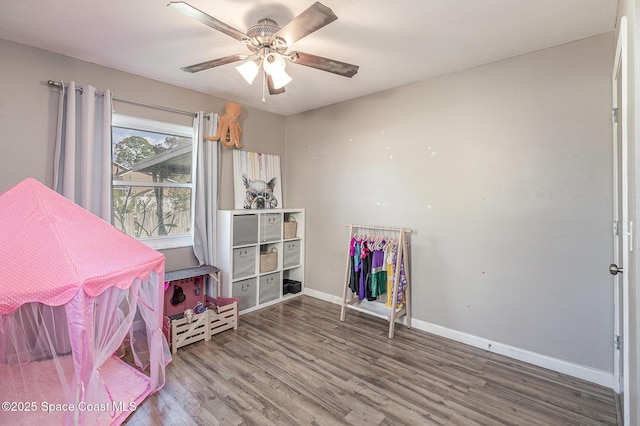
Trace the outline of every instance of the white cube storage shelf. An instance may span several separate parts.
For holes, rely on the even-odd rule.
[[[245,313],[302,294],[302,291],[294,294],[283,290],[283,283],[288,280],[294,280],[301,283],[301,288],[304,288],[304,247],[305,213],[304,209],[269,209],[267,210],[219,210],[217,214],[217,235],[216,266],[222,270],[221,296],[239,298],[239,313]],[[260,253],[277,252],[276,269],[261,272],[260,263]],[[292,220],[297,223],[295,236],[284,235],[284,224]]]

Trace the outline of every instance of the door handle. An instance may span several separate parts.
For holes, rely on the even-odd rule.
[[[621,267],[619,267],[615,264],[611,264],[609,267],[609,271],[611,275],[616,275],[619,273],[623,273],[623,268]]]

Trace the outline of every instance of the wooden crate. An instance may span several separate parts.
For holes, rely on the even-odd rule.
[[[203,313],[194,315],[190,324],[186,318],[175,319],[170,321],[171,337],[170,341],[171,345],[172,353],[176,353],[179,348],[202,340],[209,341],[213,335],[231,329],[237,329],[238,325],[238,300],[235,298],[213,298],[206,296],[206,301],[210,307]]]
[[[210,309],[209,327],[210,336],[212,336],[226,330],[233,329],[237,329],[238,325],[238,300],[233,300],[232,302],[224,305],[218,305],[217,309]]]
[[[176,353],[178,348],[203,340],[207,341],[210,340],[210,330],[209,325],[210,319],[209,310],[208,310],[200,314],[195,314],[190,324],[186,318],[177,319],[171,321],[171,341],[172,353]]]

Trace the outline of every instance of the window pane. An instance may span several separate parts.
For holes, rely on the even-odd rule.
[[[113,126],[112,133],[113,179],[140,182],[168,182],[191,183],[192,149],[192,140],[189,138],[151,132],[130,129]]]
[[[114,226],[129,235],[138,238],[189,235],[191,231],[191,188],[121,186],[113,186],[113,210]]]
[[[114,226],[131,236],[144,240],[150,246],[156,248],[178,247],[190,243],[192,210],[191,199],[193,188],[192,168],[193,146],[192,136],[193,131],[192,127],[129,116],[113,114],[112,135],[113,221]]]

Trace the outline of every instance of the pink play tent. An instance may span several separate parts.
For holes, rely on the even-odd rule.
[[[121,424],[144,399],[164,386],[165,368],[172,358],[162,331],[164,256],[132,238],[33,179],[28,179],[0,195],[0,368],[0,401],[4,402],[0,415],[0,423],[13,425],[60,424],[98,425]],[[119,358],[125,347],[130,348],[132,361],[140,368],[134,368]]]

